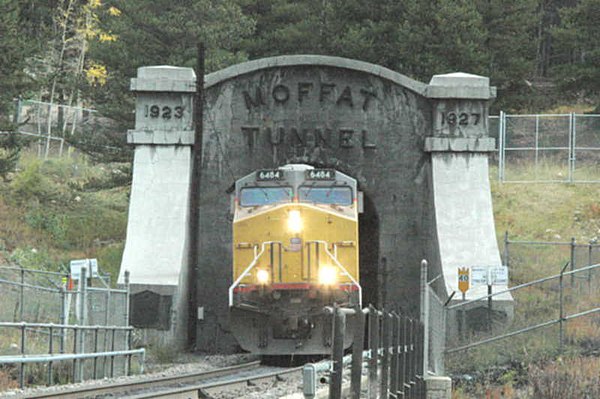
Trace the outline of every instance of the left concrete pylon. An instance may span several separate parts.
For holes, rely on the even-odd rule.
[[[193,118],[193,101],[196,77],[193,69],[168,66],[151,66],[137,69],[137,77],[131,80],[131,89],[136,95],[136,108],[135,129],[128,131],[127,141],[135,147],[132,182],[126,240],[118,282],[123,282],[125,270],[130,271],[131,303],[131,324],[142,329],[145,342],[182,348],[187,342],[188,294],[189,289],[188,270],[190,181],[192,168],[192,148],[194,139]]]

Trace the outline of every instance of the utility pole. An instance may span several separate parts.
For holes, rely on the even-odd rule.
[[[203,117],[204,89],[205,61],[205,48],[203,42],[199,42],[197,46],[196,89],[194,101],[194,144],[192,148],[192,171],[190,189],[189,235],[190,239],[189,248],[189,292],[188,303],[189,307],[188,330],[188,345],[192,348],[196,341],[197,319],[197,294],[196,285],[198,273],[198,268],[199,220],[199,208],[200,202],[199,198],[201,185],[201,167],[203,143]]]

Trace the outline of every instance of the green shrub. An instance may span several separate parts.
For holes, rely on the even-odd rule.
[[[116,244],[110,245],[99,249],[95,255],[98,260],[101,270],[105,273],[110,273],[112,278],[112,282],[115,283],[119,272],[122,256],[124,249],[124,241]]]
[[[31,227],[37,230],[43,231],[49,234],[52,240],[60,243],[64,243],[66,235],[66,215],[62,214],[58,214],[48,209],[44,209],[37,207],[25,213],[25,222]]]
[[[57,185],[52,182],[45,174],[42,170],[42,161],[35,160],[28,163],[23,171],[17,174],[11,183],[11,187],[14,195],[20,202],[25,203],[33,201],[43,203],[49,201],[58,197],[60,191]]]

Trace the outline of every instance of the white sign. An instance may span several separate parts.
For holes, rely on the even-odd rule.
[[[508,267],[504,266],[500,266],[500,267],[491,268],[490,271],[492,284],[495,285],[508,285]]]
[[[508,285],[508,268],[505,266],[496,267],[482,266],[472,266],[471,269],[471,282],[472,286],[499,285]]]
[[[81,268],[84,267],[87,269],[86,272],[87,277],[98,277],[98,264],[97,259],[86,259],[74,260],[70,261],[70,268],[71,278],[74,280],[79,280],[81,273]]]

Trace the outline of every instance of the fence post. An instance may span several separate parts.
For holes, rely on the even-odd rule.
[[[79,311],[80,315],[79,326],[83,326],[87,325],[87,268],[82,266],[80,274],[79,287],[80,291],[79,292],[80,297],[79,306]],[[81,329],[78,335],[79,343],[78,347],[81,353],[85,353],[85,329]],[[78,363],[77,376],[77,382],[81,382],[84,378],[83,373],[83,369],[84,359],[80,359]]]
[[[20,265],[21,270],[20,271],[20,279],[21,283],[20,288],[20,321],[23,322],[24,320],[24,292],[25,276],[25,272],[22,266]]]
[[[572,139],[571,140],[570,163],[569,161],[570,169],[569,174],[570,182],[574,182],[574,175],[576,163],[576,118],[575,113],[571,112],[570,115],[570,127]]]
[[[110,284],[106,291],[105,302],[105,326],[114,325],[110,321],[110,315],[111,295]],[[108,351],[108,330],[104,329],[103,332],[103,351]],[[107,365],[108,361],[107,357],[102,357],[102,369],[103,377],[106,377],[107,373]]]
[[[15,112],[13,116],[13,124],[17,126],[18,126],[20,122],[21,106],[21,102],[22,100],[20,96],[14,100],[15,102]]]
[[[537,113],[535,116],[535,160],[536,178],[537,176],[538,168],[539,148],[539,116]]]
[[[509,238],[508,231],[505,231],[504,238],[504,262],[507,268],[508,268],[510,264],[509,257]]]
[[[588,266],[592,266],[592,258],[593,244],[591,240],[590,241],[588,245]],[[591,295],[592,290],[592,286],[591,282],[592,278],[592,269],[589,269],[588,272],[587,283],[588,281],[588,290]]]
[[[379,352],[379,337],[380,327],[378,311],[371,305],[369,305],[369,346],[371,354],[371,357],[369,361],[369,384],[368,395],[369,399],[373,399],[377,398],[377,376]]]
[[[390,356],[389,352],[390,346],[390,319],[391,315],[390,315],[384,311],[382,317],[382,324],[383,322],[382,331],[382,342],[383,354],[381,370],[380,398],[388,398],[389,367],[389,362]]]
[[[129,311],[130,289],[130,274],[127,269],[124,274],[124,280],[126,293],[125,294],[125,303],[124,326],[129,326]],[[127,329],[125,332],[125,339],[124,346],[126,350],[132,349],[130,347],[132,335],[131,337],[132,331]],[[130,371],[131,361],[131,355],[128,355],[125,365],[125,375],[129,375]]]
[[[329,392],[329,399],[337,399],[341,398],[342,390],[343,358],[345,329],[345,315],[341,308],[339,308],[337,304],[334,304],[333,324],[334,336],[332,352],[332,357],[333,369],[331,374]]]
[[[418,384],[418,374],[419,364],[418,355],[419,357],[418,350],[418,345],[420,325],[419,321],[413,320],[412,324],[413,328],[412,351],[413,349],[413,363],[411,387],[412,397],[416,399]]]
[[[365,315],[358,304],[355,307],[354,339],[352,351],[351,387],[352,397],[354,399],[360,399],[363,356],[364,338]]]
[[[427,280],[428,278],[428,262],[425,260],[421,260],[421,309],[420,320],[424,328],[423,347],[423,351],[422,355],[423,359],[423,368],[421,371],[423,376],[427,376],[428,366],[429,342],[429,311],[430,313],[429,304],[429,288]]]
[[[59,352],[64,354],[65,336],[65,330],[64,325],[68,324],[67,323],[66,316],[67,309],[66,298],[66,289],[65,285],[68,284],[68,276],[67,279],[67,283],[60,288],[61,309],[61,313],[59,318],[60,324],[64,327],[61,327],[60,335]]]
[[[563,298],[564,300],[563,291],[564,287],[563,280],[563,275],[568,265],[568,262],[562,269],[560,274],[559,281],[559,314],[559,353],[561,354],[563,353],[564,337],[563,323],[564,321],[564,311]]]
[[[396,399],[396,394],[398,386],[398,372],[399,352],[398,350],[399,332],[397,320],[401,316],[396,313],[392,311],[391,316],[391,322],[392,324],[391,329],[392,333],[391,344],[392,349],[391,356],[390,375],[389,396]]]
[[[498,132],[498,178],[499,182],[503,182],[503,178],[504,158],[503,160],[504,152],[504,141],[503,132],[504,132],[503,128],[504,120],[503,121],[504,112],[500,111],[499,117]]]
[[[406,367],[405,386],[404,395],[409,398],[413,395],[411,383],[412,381],[412,364],[413,360],[412,345],[413,334],[412,327],[412,321],[409,317],[406,320],[407,337],[406,335]]]
[[[99,328],[97,325],[94,330],[94,353],[98,353],[98,338]],[[93,379],[97,379],[97,368],[98,358],[96,355],[93,360]]]
[[[421,345],[421,364],[423,365],[425,361],[426,357],[426,353],[423,349],[426,335],[425,334],[424,326],[422,324],[420,327],[421,331],[421,335],[420,333],[421,339],[420,343]],[[424,369],[424,373],[421,377],[420,382],[420,392],[422,398],[423,396],[424,399],[425,394],[426,378],[428,375],[428,370]]]
[[[53,351],[53,346],[54,330],[52,324],[49,328],[49,354],[52,355],[54,350]],[[51,385],[52,383],[53,371],[52,366],[53,368],[53,362],[50,360],[48,363],[48,380],[47,385]]]
[[[399,337],[401,352],[400,351],[399,369],[398,394],[402,393],[402,397],[404,398],[406,393],[407,359],[407,318],[403,316],[399,321]]]
[[[570,271],[573,271],[575,268],[575,259],[576,241],[575,237],[571,237],[570,250]],[[575,275],[573,272],[571,275],[571,286],[573,289],[575,282]]]
[[[22,320],[20,329],[21,331],[21,346],[20,350],[22,355],[24,356],[26,351],[25,349],[26,341],[25,334],[26,336],[26,326],[24,322]],[[24,385],[25,363],[21,363],[20,366],[19,381],[19,385],[21,389],[25,386]]]

